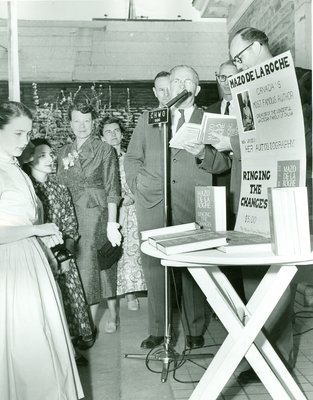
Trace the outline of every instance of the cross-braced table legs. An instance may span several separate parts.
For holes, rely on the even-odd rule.
[[[213,400],[217,398],[240,362],[245,357],[258,375],[274,400],[302,400],[306,398],[273,348],[264,335],[261,330],[270,315],[287,288],[297,270],[296,266],[288,265],[278,266],[280,265],[271,266],[246,306],[245,306],[230,283],[218,267],[184,263],[206,296],[209,303],[228,332],[228,335],[192,394],[189,400]],[[183,264],[177,262],[177,266]]]

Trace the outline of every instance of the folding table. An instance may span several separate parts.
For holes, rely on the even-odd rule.
[[[167,256],[152,246],[148,242],[144,242],[141,247],[143,252],[151,256],[159,258],[163,266],[180,267],[187,267],[206,297],[208,302],[226,329],[228,334],[191,396],[189,400],[213,400],[217,398],[243,358],[246,358],[261,380],[274,400],[305,400],[305,396],[261,330],[270,315],[295,275],[299,266],[313,264],[313,253],[296,256],[275,256],[271,251],[231,254],[222,252],[215,249],[198,251]],[[224,274],[220,271],[219,266],[230,266],[232,265],[247,266],[271,265],[247,305],[244,304]]]

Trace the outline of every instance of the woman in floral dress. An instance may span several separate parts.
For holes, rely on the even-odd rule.
[[[20,168],[16,158],[20,156],[28,143],[32,126],[32,114],[23,104],[16,102],[0,103],[0,399],[7,400],[75,400],[84,398],[75,362],[73,350],[61,303],[54,278],[43,250],[45,246],[52,247],[63,242],[62,235],[54,223],[35,225],[37,218],[37,198],[30,179]]]
[[[119,175],[117,159],[113,149],[92,133],[95,114],[94,110],[89,104],[77,102],[71,105],[68,112],[71,127],[76,138],[73,143],[64,145],[59,151],[57,157],[57,176],[60,182],[68,188],[71,194],[78,223],[78,230],[80,237],[77,248],[77,263],[88,303],[94,320],[100,300],[106,298],[109,310],[109,316],[105,326],[105,331],[109,333],[116,330],[118,323],[118,317],[116,307],[116,268],[113,267],[105,271],[100,271],[97,254],[98,250],[109,240],[113,246],[119,245],[121,241],[121,235],[119,231],[119,225],[116,221],[117,217],[117,206],[120,201],[120,192]]]
[[[122,203],[119,212],[119,221],[123,238],[122,246],[123,250],[122,256],[118,262],[117,279],[117,295],[125,295],[127,300],[128,310],[135,311],[139,309],[139,302],[136,296],[135,292],[146,290],[141,262],[140,251],[140,245],[138,235],[138,230],[134,198],[126,182],[124,168],[123,164],[124,160],[124,153],[121,149],[122,132],[123,128],[118,118],[106,117],[101,120],[99,128],[101,139],[114,147],[118,155],[122,193]]]
[[[85,349],[84,344],[89,341],[92,341],[94,333],[88,307],[77,267],[74,259],[75,251],[75,245],[79,237],[77,222],[71,197],[67,188],[63,185],[57,183],[54,175],[52,174],[54,165],[54,156],[50,143],[44,139],[33,139],[30,143],[32,150],[30,162],[24,165],[24,169],[32,179],[33,185],[37,195],[41,201],[43,206],[44,222],[54,222],[62,233],[66,248],[72,256],[60,264],[59,274],[57,276],[58,283],[61,290],[65,313],[69,328],[72,337],[76,338],[77,347]]]

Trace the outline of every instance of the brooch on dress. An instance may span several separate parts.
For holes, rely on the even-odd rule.
[[[70,169],[68,168],[74,166],[75,162],[75,160],[79,157],[79,153],[75,150],[71,153],[68,153],[68,156],[62,159],[64,168],[66,170]]]

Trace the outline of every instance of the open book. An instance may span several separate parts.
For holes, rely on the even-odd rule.
[[[212,134],[215,133],[225,136],[231,136],[238,135],[238,131],[237,120],[235,116],[225,115],[210,113],[205,112],[203,116],[200,132],[199,138],[198,138],[201,143],[208,144],[217,143],[219,140]]]
[[[218,143],[218,139],[211,133],[217,133],[221,135],[233,136],[238,134],[237,120],[235,116],[224,115],[212,113],[205,112],[203,116],[201,124],[191,123],[184,123],[178,131],[173,136],[169,143],[170,147],[180,149],[182,149],[184,144],[189,141],[195,141],[199,143],[206,144]]]

